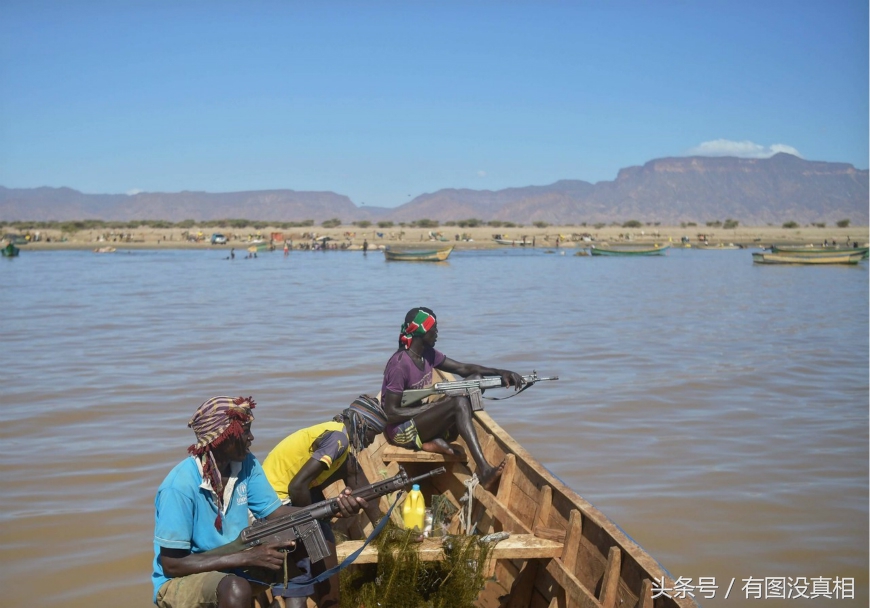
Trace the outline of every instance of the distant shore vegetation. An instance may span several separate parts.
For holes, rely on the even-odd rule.
[[[67,234],[90,230],[107,230],[176,229],[182,230],[199,229],[240,229],[251,228],[259,230],[267,228],[289,229],[314,227],[319,224],[313,219],[286,222],[282,221],[253,220],[239,218],[233,219],[199,220],[188,219],[176,222],[164,220],[144,220],[114,221],[93,219],[60,221],[0,221],[0,225],[19,230],[57,230]],[[381,229],[397,227],[432,229],[442,227],[476,228],[481,227],[506,228],[524,228],[525,224],[499,220],[484,220],[473,218],[459,220],[441,221],[424,218],[406,222],[358,220],[347,223],[363,230],[375,226]],[[662,222],[632,220],[610,222],[611,226],[627,228],[660,227]],[[735,229],[739,226],[740,221],[729,218],[724,220],[711,220],[705,222],[708,227]],[[339,217],[320,221],[319,226],[326,228],[335,228],[345,225]],[[590,223],[582,222],[565,226],[593,227],[597,230],[609,225],[603,222]],[[541,229],[552,225],[543,221],[533,221],[528,225]],[[798,222],[789,221],[782,224],[783,228],[792,229],[801,227]],[[851,222],[848,218],[835,222],[838,228],[847,228]],[[826,223],[813,221],[805,227],[825,228]],[[696,222],[689,221],[678,224],[683,228],[696,227]]]

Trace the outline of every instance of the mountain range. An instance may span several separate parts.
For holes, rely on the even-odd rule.
[[[396,208],[357,206],[345,194],[280,190],[216,193],[186,191],[175,193],[145,192],[134,194],[87,194],[68,188],[11,189],[0,186],[0,221],[62,221],[90,219],[113,221],[148,220],[195,220],[242,219],[282,222],[339,218],[344,224],[360,220],[409,222],[425,218],[441,222],[474,218],[485,221],[498,220],[526,224],[538,221],[559,225],[636,220],[673,225],[731,219],[748,226],[777,225],[791,220],[803,224],[849,219],[853,225],[868,225],[868,172],[848,164],[806,160],[782,152],[766,159],[723,157],[676,157],[651,160],[644,165],[621,169],[615,180],[593,183],[577,180],[562,180],[546,186],[529,186],[499,190],[445,189],[421,195]]]

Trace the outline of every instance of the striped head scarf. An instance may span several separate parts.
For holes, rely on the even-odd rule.
[[[187,449],[190,454],[200,459],[203,469],[203,478],[209,481],[216,495],[218,511],[215,526],[218,531],[222,531],[223,487],[219,470],[212,451],[228,440],[244,438],[244,425],[253,420],[252,410],[256,405],[252,397],[240,397],[236,398],[222,396],[209,399],[200,406],[187,425],[195,432],[197,441]]]
[[[335,417],[335,421],[343,421],[347,430],[350,441],[350,448],[354,456],[351,462],[355,470],[358,466],[357,457],[360,450],[366,447],[366,436],[369,429],[373,429],[378,434],[383,432],[387,423],[387,418],[377,398],[366,395],[360,395],[340,415]]]
[[[406,350],[410,348],[413,336],[421,336],[428,332],[436,323],[436,318],[433,311],[427,308],[420,307],[412,310],[406,315],[406,322],[402,325],[399,342]]]

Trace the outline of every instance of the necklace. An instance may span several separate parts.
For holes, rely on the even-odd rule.
[[[410,355],[412,355],[417,358],[422,362],[423,361],[423,357],[422,355],[415,352],[410,349],[407,349],[406,352]]]

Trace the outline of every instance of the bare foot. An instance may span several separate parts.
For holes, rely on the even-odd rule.
[[[480,484],[485,490],[490,491],[494,488],[495,483],[502,474],[505,466],[505,461],[503,460],[498,466],[490,468],[482,473],[479,477]]]
[[[442,438],[437,438],[423,443],[421,449],[424,451],[444,454],[447,455],[455,455],[456,453],[454,449]]]

